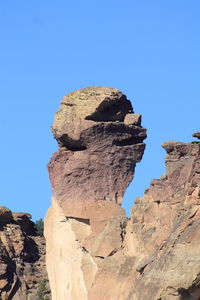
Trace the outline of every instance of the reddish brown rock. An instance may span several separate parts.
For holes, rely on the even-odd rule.
[[[122,93],[114,89],[99,87],[93,87],[74,92],[64,97],[52,127],[54,135],[60,146],[59,150],[53,156],[48,166],[53,191],[52,206],[48,211],[45,223],[45,234],[47,242],[47,252],[46,259],[53,300],[152,300],[200,300],[200,294],[200,178],[200,142],[182,143],[172,141],[162,144],[166,151],[166,174],[162,175],[160,179],[152,180],[151,185],[143,197],[137,199],[131,213],[131,218],[127,219],[120,204],[125,190],[133,176],[135,165],[141,160],[144,149],[143,140],[146,136],[145,131],[141,126],[141,116],[134,114],[130,103]]]
[[[66,216],[90,218],[87,212],[89,206],[88,201],[111,201],[120,205],[125,190],[133,177],[135,165],[141,160],[145,146],[142,141],[146,138],[146,130],[139,125],[127,124],[123,122],[127,114],[135,116],[130,101],[119,91],[115,89],[102,87],[92,87],[73,92],[64,97],[61,103],[61,107],[57,113],[52,127],[54,135],[61,147],[58,152],[54,154],[49,164],[49,172],[54,194],[58,202],[63,209]]]
[[[200,251],[200,217],[199,205],[200,197],[200,142],[194,142],[187,144],[175,142],[169,142],[162,145],[167,150],[166,161],[166,165],[167,173],[159,180],[153,181],[143,198],[139,198],[136,202],[132,210],[132,215],[129,226],[130,230],[127,234],[127,248],[130,244],[134,244],[133,255],[138,255],[140,262],[137,267],[138,274],[135,278],[134,283],[136,287],[133,299],[146,299],[153,300],[157,299],[166,300],[176,299],[183,300],[198,300],[200,296],[199,284],[200,259],[199,255]]]
[[[124,210],[120,206],[124,192],[132,179],[136,163],[141,160],[145,146],[142,141],[146,138],[146,130],[140,125],[142,117],[134,114],[130,101],[119,91],[115,89],[102,87],[91,87],[70,93],[63,98],[60,108],[56,115],[52,129],[60,147],[58,152],[54,154],[48,166],[50,178],[53,190],[53,204],[46,217],[45,234],[47,242],[47,266],[52,292],[52,299],[92,299],[96,293],[96,288],[103,278],[106,271],[101,274],[100,269],[109,268],[113,263],[112,258],[107,266],[101,261],[107,258],[123,252],[125,231],[127,221]],[[113,279],[114,284],[118,272],[115,272]],[[60,241],[54,236],[62,237]],[[106,291],[110,296],[112,291]],[[64,280],[66,284],[62,285]]]

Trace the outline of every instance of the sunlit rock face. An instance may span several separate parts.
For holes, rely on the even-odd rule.
[[[200,158],[200,142],[185,143],[170,141],[162,145],[167,152],[166,159],[166,174],[162,175],[159,180],[153,180],[150,187],[145,193],[144,198],[138,198],[132,210],[131,219],[128,224],[129,228],[126,237],[128,241],[127,245],[134,245],[132,253],[138,255],[140,262],[137,267],[138,275],[135,277],[134,284],[136,288],[131,299],[191,300],[200,300],[200,254]]]
[[[141,120],[139,116],[134,114],[131,102],[119,91],[113,88],[99,87],[92,87],[76,91],[65,96],[57,113],[52,127],[53,133],[60,147],[59,151],[53,155],[48,167],[54,195],[66,216],[90,218],[91,210],[91,205],[96,206],[99,201],[111,202],[115,204],[121,204],[123,194],[133,177],[135,164],[141,160],[144,151],[145,145],[143,141],[146,137],[146,130],[140,124]]]
[[[47,215],[45,228],[47,243],[47,264],[53,299],[97,299],[111,297],[115,300],[119,291],[116,287],[115,291],[111,288],[116,282],[118,276],[122,277],[125,286],[129,285],[126,276],[122,276],[121,270],[126,273],[128,264],[133,264],[133,258],[129,263],[123,255],[125,231],[127,220],[125,213],[120,204],[124,193],[133,176],[136,163],[141,160],[146,145],[142,142],[146,137],[146,131],[141,125],[141,116],[134,113],[131,103],[126,96],[116,89],[103,87],[91,87],[70,93],[64,97],[55,118],[52,128],[53,133],[59,145],[59,150],[53,156],[48,166],[53,192],[53,203]],[[110,287],[104,291],[105,295],[99,289],[108,275]]]
[[[141,127],[141,116],[134,113],[130,102],[122,93],[115,89],[102,87],[91,87],[74,92],[64,97],[59,110],[56,114],[52,128],[54,136],[58,140],[59,150],[53,156],[48,166],[53,193],[52,205],[48,211],[45,222],[45,233],[47,245],[47,267],[52,293],[52,300],[103,300],[200,300],[200,185],[200,141],[195,141],[187,144],[172,141],[162,144],[166,152],[166,173],[162,175],[160,179],[154,179],[142,198],[137,198],[131,213],[131,219],[127,218],[120,204],[125,190],[133,177],[135,165],[141,160],[145,146],[143,142],[146,136],[145,129]],[[193,136],[199,138],[199,131]]]

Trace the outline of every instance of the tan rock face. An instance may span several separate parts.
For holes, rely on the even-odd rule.
[[[199,284],[200,258],[199,260],[200,246],[199,242],[200,236],[200,213],[199,209],[200,193],[200,142],[194,142],[187,144],[175,142],[169,142],[162,145],[167,150],[166,161],[166,165],[167,173],[158,180],[154,180],[149,188],[146,192],[143,198],[139,198],[136,202],[132,210],[132,215],[129,226],[132,229],[127,232],[127,248],[132,242],[135,246],[132,254],[139,255],[140,262],[137,267],[138,273],[140,274],[134,283],[136,287],[135,293],[133,299],[164,299],[198,300],[200,296]]]
[[[129,112],[133,112],[131,102],[125,98],[127,97],[116,89],[104,87],[88,87],[90,88],[81,89],[73,92],[67,95],[63,98],[59,109],[55,116],[54,125],[53,123],[52,129],[55,137],[61,145],[63,145],[69,149],[72,148],[78,148],[85,147],[87,142],[84,138],[84,130],[93,126],[95,122],[119,121],[123,123],[125,115]]]
[[[54,135],[59,144],[60,148],[53,156],[48,166],[53,192],[52,206],[47,213],[45,224],[45,233],[47,244],[47,267],[52,293],[52,300],[94,300],[192,300],[200,300],[200,294],[200,213],[199,209],[200,193],[200,142],[194,142],[187,144],[173,141],[162,144],[167,152],[166,161],[166,173],[159,179],[153,180],[150,187],[145,193],[144,197],[136,200],[131,215],[131,219],[127,219],[123,210],[120,205],[125,189],[133,177],[135,165],[141,160],[144,149],[143,140],[146,136],[145,131],[141,126],[141,116],[134,114],[130,103],[122,93],[114,89],[99,87],[93,87],[74,92],[64,97],[52,127]]]

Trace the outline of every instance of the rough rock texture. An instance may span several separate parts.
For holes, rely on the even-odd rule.
[[[4,300],[8,300],[12,299],[17,300],[37,300],[36,295],[41,284],[41,282],[46,282],[46,299],[50,299],[50,290],[49,290],[45,264],[45,242],[44,237],[36,235],[34,223],[30,220],[31,215],[24,213],[12,213],[8,208],[0,206],[0,211],[0,299]]]
[[[194,142],[187,144],[172,141],[162,144],[167,153],[166,160],[166,173],[158,180],[153,180],[150,187],[145,193],[144,197],[137,199],[131,213],[131,218],[127,219],[123,210],[120,205],[125,189],[133,177],[135,165],[141,160],[144,149],[143,140],[146,136],[145,131],[141,126],[141,116],[134,114],[130,103],[122,93],[114,89],[99,87],[93,87],[74,92],[64,97],[52,127],[53,133],[59,144],[60,148],[53,156],[49,164],[49,172],[53,191],[52,206],[48,211],[45,222],[45,233],[47,244],[47,267],[53,300],[94,300],[196,300],[200,300],[200,142]]]
[[[134,277],[134,285],[136,289],[132,291],[130,299],[183,300],[200,300],[200,242],[200,154],[200,142],[194,142],[186,144],[172,141],[162,145],[167,152],[166,161],[166,174],[163,175],[160,180],[153,180],[150,187],[146,192],[143,198],[138,198],[132,210],[131,220],[129,221],[127,233],[127,246],[134,245],[132,252],[133,255],[137,255],[139,262],[137,267],[138,275]]]
[[[54,135],[60,146],[59,151],[54,154],[49,164],[49,172],[54,196],[61,207],[66,216],[74,217],[89,218],[98,205],[98,202],[103,200],[110,203],[120,204],[125,190],[132,179],[136,163],[141,160],[145,146],[142,141],[146,138],[146,130],[139,125],[140,121],[134,118],[130,121],[130,115],[135,117],[130,101],[119,91],[115,89],[102,87],[92,87],[73,92],[63,98],[60,109],[56,114],[52,128]],[[129,124],[125,124],[124,120],[128,114]]]
[[[199,139],[200,139],[200,131],[195,133],[194,132],[193,137],[195,137]]]
[[[63,98],[60,108],[56,115],[52,129],[60,147],[58,151],[53,156],[49,164],[49,173],[53,191],[53,203],[47,214],[45,229],[45,234],[47,242],[47,267],[53,299],[96,299],[96,293],[105,273],[100,271],[105,268],[111,269],[111,265],[116,268],[114,261],[119,252],[123,251],[124,243],[125,229],[127,221],[124,210],[120,206],[124,192],[133,177],[135,165],[141,160],[145,146],[143,141],[146,137],[146,130],[140,125],[142,116],[133,114],[131,102],[119,90],[103,87],[90,87],[69,94]],[[106,294],[114,297],[111,290],[107,289]],[[112,280],[116,280],[117,270]],[[110,263],[105,264],[106,257]],[[122,264],[127,264],[124,260]]]

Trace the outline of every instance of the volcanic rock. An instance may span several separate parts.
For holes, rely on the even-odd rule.
[[[16,300],[35,300],[37,297],[37,293],[41,283],[45,283],[46,287],[44,300],[50,299],[50,293],[45,265],[45,241],[43,236],[37,236],[36,233],[35,224],[30,219],[32,215],[25,213],[11,212],[8,208],[0,206],[0,211],[0,300],[7,300],[11,299]]]
[[[145,146],[143,142],[146,136],[145,129],[141,127],[141,116],[134,113],[130,103],[122,93],[115,89],[100,87],[93,87],[76,91],[64,97],[52,127],[53,133],[59,144],[59,150],[53,156],[48,166],[53,191],[52,204],[48,211],[45,221],[45,234],[47,246],[46,262],[53,300],[180,300],[200,300],[200,294],[200,150],[200,142],[185,143],[170,141],[162,145],[166,152],[166,172],[158,179],[154,179],[142,198],[137,198],[131,212],[131,218],[127,218],[123,209],[120,205],[125,190],[132,179],[136,163],[141,160]]]
[[[4,206],[0,206],[0,226],[1,226],[12,221],[13,221],[13,219],[12,212],[8,208]]]
[[[193,137],[195,137],[199,139],[200,139],[200,132],[197,132],[193,134]]]
[[[93,289],[95,278],[99,278],[96,286],[104,279],[100,269],[110,269],[114,261],[110,258],[123,250],[124,244],[125,229],[127,221],[124,210],[120,206],[124,192],[132,179],[136,163],[141,160],[146,145],[142,142],[146,137],[146,130],[140,125],[142,116],[134,114],[131,103],[126,96],[116,89],[103,87],[90,87],[69,94],[63,98],[60,108],[56,114],[52,128],[54,136],[57,140],[60,148],[53,156],[48,166],[53,192],[52,206],[47,213],[45,224],[45,234],[47,242],[47,266],[51,287],[53,299],[94,299]],[[104,258],[108,258],[109,264],[104,263]],[[120,264],[128,263],[126,258]]]
[[[200,253],[199,237],[200,227],[199,211],[200,197],[200,142],[193,142],[188,144],[171,141],[162,145],[167,152],[166,159],[166,165],[167,173],[159,180],[153,181],[150,187],[146,192],[143,198],[138,198],[132,210],[131,219],[129,222],[130,230],[127,234],[126,238],[128,239],[127,248],[130,244],[130,240],[134,246],[133,255],[137,255],[139,260],[143,267],[133,281],[136,288],[133,292],[130,299],[169,300],[175,299],[182,300],[198,300],[200,296],[200,292],[199,288],[200,282],[199,276],[200,266],[200,259],[197,253]]]
[[[54,135],[60,146],[59,151],[54,154],[48,166],[54,196],[62,208],[66,216],[88,218],[98,207],[98,202],[103,201],[121,204],[122,198],[125,190],[132,179],[136,163],[141,160],[145,146],[142,141],[146,138],[146,130],[138,124],[124,124],[125,115],[134,115],[131,103],[121,92],[115,89],[102,87],[91,87],[85,89],[79,90],[69,94],[63,98],[60,108],[56,114],[54,123],[52,127]]]

